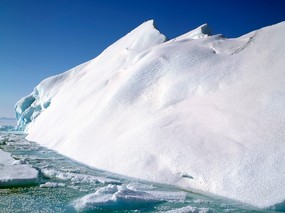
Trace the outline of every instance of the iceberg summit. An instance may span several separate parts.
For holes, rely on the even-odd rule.
[[[27,133],[27,139],[38,143],[55,150],[78,161],[97,168],[128,176],[177,186],[187,189],[202,191],[236,200],[262,208],[284,202],[285,198],[285,77],[285,22],[264,28],[233,39],[228,39],[220,35],[212,35],[209,26],[205,24],[179,37],[169,40],[154,27],[154,22],[151,20],[144,23],[110,46],[95,58],[61,74],[43,80],[31,94],[19,100],[15,107],[19,127]]]

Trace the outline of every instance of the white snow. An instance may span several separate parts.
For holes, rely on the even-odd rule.
[[[14,158],[12,158],[10,154],[5,152],[0,149],[0,187],[4,187],[23,186],[27,185],[36,184],[38,181],[39,175],[37,170],[26,164],[22,164],[18,165],[14,163],[17,162]]]
[[[16,106],[18,125],[28,133],[27,139],[31,140],[58,151],[79,161],[98,168],[133,177],[180,186],[189,189],[201,190],[261,207],[266,207],[285,200],[284,176],[285,172],[285,57],[285,22],[261,29],[235,39],[227,39],[219,35],[210,36],[209,26],[205,25],[169,41],[153,26],[153,20],[143,24],[107,48],[104,52],[94,59],[59,75],[51,77],[41,82],[30,95],[20,100]]]

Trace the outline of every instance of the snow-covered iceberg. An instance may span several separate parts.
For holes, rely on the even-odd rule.
[[[285,44],[284,40],[285,30],[285,22],[261,29],[234,39],[227,39],[220,35],[211,35],[209,27],[205,24],[190,32],[169,41],[154,27],[153,20],[144,23],[110,46],[96,58],[57,76],[50,77],[41,82],[30,95],[20,100],[16,105],[16,112],[19,126],[29,134],[26,138],[58,151],[79,161],[98,168],[142,179],[171,184],[186,188],[200,190],[234,199],[260,207],[265,207],[285,201],[285,186],[284,182],[285,166]]]

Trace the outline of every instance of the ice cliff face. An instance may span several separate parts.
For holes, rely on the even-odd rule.
[[[96,58],[64,73],[42,81],[29,96],[23,98],[16,105],[16,112],[19,126],[28,133],[28,139],[49,147],[86,164],[102,169],[138,178],[177,185],[182,187],[201,190],[234,199],[261,207],[266,207],[285,200],[284,174],[285,150],[285,44],[284,40],[285,22],[264,28],[235,39],[226,39],[219,35],[210,36],[209,26],[205,25],[169,41],[153,25],[153,20],[143,24],[110,46]]]

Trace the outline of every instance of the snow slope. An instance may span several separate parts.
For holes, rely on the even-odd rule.
[[[186,188],[201,190],[234,199],[260,207],[265,207],[285,201],[285,186],[284,182],[285,168],[285,44],[284,40],[285,22],[255,31],[235,39],[227,39],[220,35],[210,35],[209,27],[205,25],[169,41],[153,26],[153,20],[144,23],[106,49],[103,53],[94,59],[59,75],[46,79],[39,84],[30,95],[20,100],[16,105],[18,125],[28,133],[27,139],[51,148],[84,163],[102,169],[138,178],[177,185]]]

